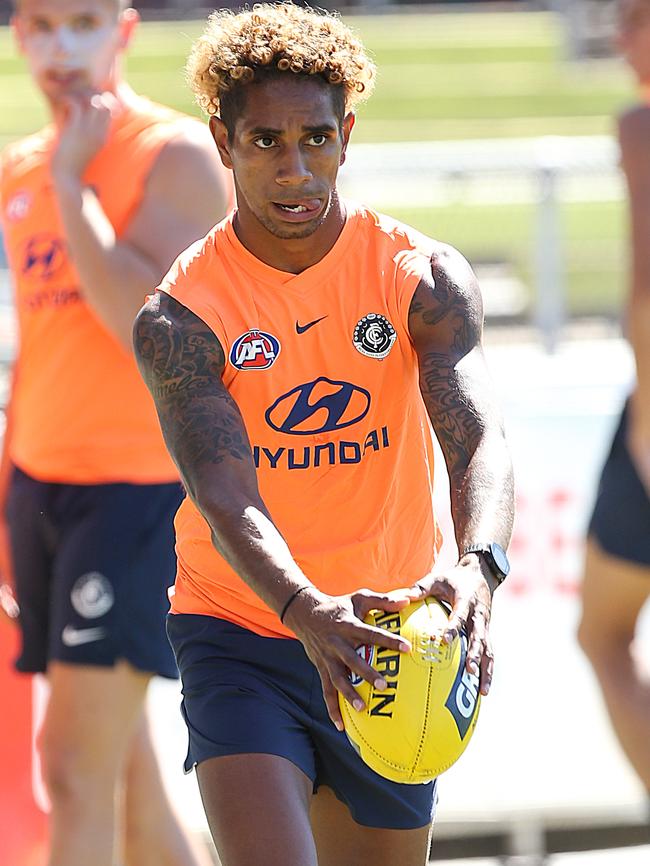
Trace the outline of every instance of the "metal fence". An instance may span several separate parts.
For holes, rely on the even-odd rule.
[[[351,145],[339,179],[342,192],[460,249],[473,265],[481,281],[488,323],[533,326],[547,350],[554,351],[570,322],[590,320],[616,329],[625,285],[625,198],[615,141],[605,137],[554,137],[435,142],[413,142]],[[9,281],[0,248],[0,357],[6,359],[12,352]]]
[[[546,348],[553,351],[568,320],[583,319],[617,322],[625,283],[625,214],[624,187],[618,166],[617,146],[613,138],[603,137],[547,137],[527,139],[358,144],[351,147],[340,178],[343,192],[406,221],[433,236],[458,247],[469,258],[481,280],[488,318],[497,321],[531,324],[538,328]]]

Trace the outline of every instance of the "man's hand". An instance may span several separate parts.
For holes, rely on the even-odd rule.
[[[19,608],[13,590],[14,579],[11,558],[8,527],[5,520],[0,518],[0,618],[7,620],[15,621],[18,617],[19,613]]]
[[[362,659],[356,651],[358,647],[367,644],[382,646],[397,652],[409,652],[411,647],[408,641],[383,629],[367,625],[362,621],[369,611],[377,609],[393,613],[409,605],[408,591],[404,590],[381,594],[364,589],[350,595],[330,596],[313,589],[300,594],[289,608],[284,621],[293,631],[302,643],[308,656],[319,672],[325,701],[330,717],[339,731],[344,728],[338,701],[338,691],[358,712],[366,707],[350,680],[349,673],[354,672],[373,685],[375,689],[382,691],[388,687],[385,679]]]
[[[467,554],[459,564],[440,575],[429,574],[416,582],[408,591],[412,601],[431,596],[448,603],[452,608],[443,640],[450,644],[461,631],[466,632],[468,643],[466,665],[468,672],[480,677],[480,691],[483,696],[488,694],[492,680],[494,659],[488,635],[492,596],[485,568],[477,554]]]
[[[13,623],[18,618],[19,612],[19,608],[14,596],[12,588],[9,584],[0,583],[0,618]]]
[[[71,179],[80,180],[88,164],[106,143],[110,127],[112,113],[119,103],[111,93],[95,93],[84,98],[71,98],[67,104],[67,116],[66,121],[60,132],[59,138],[52,159],[52,172],[55,182],[59,182]]]

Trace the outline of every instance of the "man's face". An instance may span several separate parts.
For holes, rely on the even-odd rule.
[[[286,239],[304,238],[314,233],[325,220],[329,211],[338,171],[343,160],[353,119],[351,114],[342,122],[337,112],[332,87],[321,81],[287,73],[256,84],[247,85],[243,109],[238,116],[230,140],[221,121],[213,121],[212,128],[225,164],[233,169],[240,217],[250,224],[256,221],[275,237]]]
[[[100,91],[110,86],[114,77],[116,59],[126,46],[134,23],[131,16],[119,12],[118,5],[110,0],[22,0],[13,21],[16,35],[21,50],[25,55],[33,77],[47,98],[54,103],[76,95]]]

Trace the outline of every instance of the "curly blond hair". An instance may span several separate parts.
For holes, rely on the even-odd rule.
[[[255,4],[251,9],[235,13],[228,10],[219,10],[211,14],[205,32],[194,45],[188,59],[186,70],[188,81],[200,106],[210,115],[220,115],[221,97],[237,87],[254,81],[258,72],[287,72],[306,75],[318,75],[331,85],[343,87],[345,111],[349,111],[372,93],[376,71],[361,42],[337,16],[320,10],[296,6],[289,2]]]

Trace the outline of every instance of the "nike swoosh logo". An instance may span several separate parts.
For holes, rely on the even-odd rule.
[[[296,320],[295,327],[297,334],[302,334],[325,318],[327,318],[327,314],[306,324],[301,326]]]
[[[62,636],[62,641],[64,645],[71,647],[97,641],[105,637],[107,633],[106,628],[100,627],[95,627],[83,629],[78,629],[71,626],[67,626],[63,629]]]

